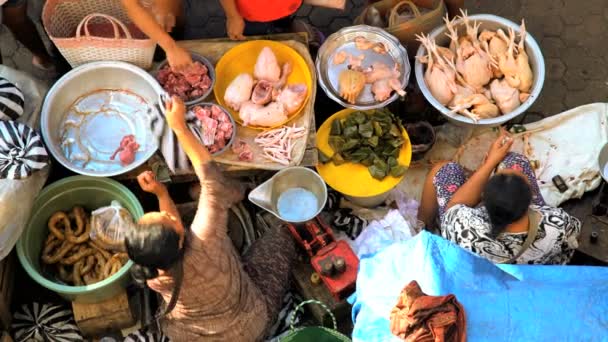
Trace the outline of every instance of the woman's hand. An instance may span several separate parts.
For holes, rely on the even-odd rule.
[[[170,100],[165,103],[165,117],[167,122],[169,126],[172,130],[182,130],[186,128],[186,124],[185,117],[186,110],[185,105],[182,99],[176,96],[172,96]]]
[[[193,63],[191,55],[187,50],[175,44],[174,46],[166,50],[167,60],[170,66],[173,70],[177,72],[182,71],[187,68]]]
[[[147,192],[155,195],[159,197],[166,193],[167,191],[166,187],[156,179],[155,174],[151,171],[146,171],[138,175],[137,179],[141,189]]]
[[[172,0],[156,0],[153,4],[151,10],[155,17],[157,22],[161,25],[166,32],[171,32],[176,24],[176,19],[173,6]]]
[[[497,140],[492,144],[488,153],[486,157],[486,163],[490,165],[494,168],[500,164],[506,156],[510,150],[513,143],[513,140],[509,133],[503,128],[501,126],[501,133]]]
[[[246,38],[243,34],[245,26],[244,19],[239,15],[234,16],[226,17],[226,28],[229,39],[234,40],[243,40]]]

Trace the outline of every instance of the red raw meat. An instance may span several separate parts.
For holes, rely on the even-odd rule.
[[[117,149],[110,158],[110,160],[114,160],[116,155],[119,154],[119,158],[121,162],[121,165],[125,166],[131,164],[135,159],[135,155],[140,146],[135,140],[134,135],[128,135],[123,137]]]
[[[204,75],[208,74],[208,70],[206,66],[201,63],[197,61],[194,61],[190,68],[186,69],[185,72],[186,73],[190,73],[200,75]]]
[[[218,122],[210,117],[203,117],[200,119],[203,133],[202,139],[205,146],[214,145],[214,138],[217,134]]]
[[[244,161],[252,161],[253,159],[253,153],[251,150],[250,146],[244,141],[240,139],[238,139],[233,143],[231,148],[233,152],[234,153],[238,155],[239,160]]]
[[[196,60],[191,67],[182,72],[173,72],[169,65],[164,66],[158,73],[156,77],[161,85],[169,94],[179,96],[185,101],[193,100],[202,96],[211,86],[212,81],[208,75],[208,70],[206,66]]]
[[[197,106],[192,109],[196,117],[201,121],[203,121],[203,118],[210,118],[211,116],[211,110],[207,107],[206,107]]]
[[[184,76],[186,80],[191,86],[195,86],[201,82],[201,75],[195,74],[189,74]]]
[[[204,96],[204,91],[200,89],[194,89],[189,93],[189,97],[192,98],[197,98],[202,96],[203,94]]]
[[[228,143],[232,137],[234,127],[227,114],[218,106],[213,105],[211,106],[194,106],[191,110],[197,118],[201,127],[203,135],[202,137],[203,143],[208,149],[211,154],[215,153],[224,148]]]
[[[224,133],[224,137],[229,140],[232,136],[233,131],[233,127],[231,122],[223,122],[219,124],[218,129],[219,131]]]
[[[204,75],[196,86],[203,90],[206,90],[210,88],[212,82],[210,77],[208,75]]]

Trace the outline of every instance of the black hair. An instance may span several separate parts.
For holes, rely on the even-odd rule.
[[[527,213],[532,199],[532,195],[530,187],[528,183],[522,176],[515,174],[496,174],[489,179],[483,191],[482,198],[483,203],[488,213],[492,227],[491,234],[496,237],[505,230],[508,225],[522,218]]]
[[[183,278],[183,271],[182,258],[184,248],[179,248],[180,235],[171,227],[160,224],[153,224],[149,225],[137,225],[132,229],[127,230],[125,237],[125,243],[128,256],[135,264],[131,269],[131,274],[135,282],[141,287],[145,287],[147,280],[156,278],[159,274],[158,269],[171,272],[174,279],[174,288],[172,292],[172,296],[163,313],[156,317],[159,318],[171,312],[177,304]]]

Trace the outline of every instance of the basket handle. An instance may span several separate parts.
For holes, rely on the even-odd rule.
[[[337,330],[337,324],[336,319],[334,315],[328,307],[322,302],[317,300],[311,299],[312,300],[307,300],[302,302],[296,306],[294,311],[290,320],[290,330],[293,331],[295,330],[295,317],[298,311],[302,310],[303,306],[309,304],[317,304],[321,306],[330,316],[332,320],[333,326],[333,330]]]
[[[389,26],[393,26],[393,23],[395,23],[400,9],[405,5],[409,6],[411,10],[415,17],[420,17],[421,13],[416,5],[411,1],[405,0],[406,1],[402,1],[393,7],[390,12],[389,17]]]
[[[77,39],[81,38],[81,32],[84,27],[84,37],[91,37],[88,27],[89,22],[94,18],[101,18],[105,19],[111,23],[114,31],[114,39],[120,39],[120,34],[118,30],[119,25],[125,35],[126,39],[133,39],[128,29],[121,21],[116,18],[109,15],[98,13],[94,13],[86,16],[79,24],[77,28],[76,37]]]

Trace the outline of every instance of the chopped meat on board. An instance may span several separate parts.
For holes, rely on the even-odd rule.
[[[231,148],[233,152],[233,153],[237,154],[240,161],[252,161],[253,159],[253,153],[250,146],[244,140],[238,139],[233,144]]]
[[[160,69],[156,77],[158,81],[166,92],[172,95],[177,95],[185,101],[189,101],[200,97],[206,93],[211,86],[212,81],[209,76],[207,67],[196,60],[190,67],[183,71],[175,72],[167,65]]]

